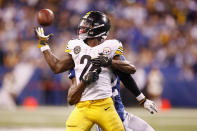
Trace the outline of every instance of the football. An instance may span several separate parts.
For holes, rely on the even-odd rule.
[[[52,10],[48,9],[43,9],[39,11],[37,15],[37,19],[38,23],[42,26],[48,26],[52,24],[54,20],[54,14]]]

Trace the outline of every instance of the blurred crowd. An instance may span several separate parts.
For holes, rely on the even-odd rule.
[[[172,79],[182,81],[195,81],[197,74],[197,0],[100,0],[96,1],[92,0],[0,0],[0,88],[4,88],[5,90],[9,90],[14,97],[18,97],[21,91],[25,88],[35,75],[34,73],[39,74],[37,79],[34,80],[41,86],[32,87],[46,91],[51,90],[55,90],[57,89],[51,86],[52,81],[58,83],[58,90],[62,90],[66,92],[69,87],[70,83],[65,73],[58,75],[54,75],[50,70],[37,46],[37,41],[34,34],[34,27],[39,26],[36,19],[36,15],[39,10],[43,8],[49,8],[54,12],[55,16],[54,22],[50,27],[45,27],[46,33],[53,33],[54,35],[50,45],[55,54],[59,57],[63,56],[66,43],[71,39],[77,37],[76,33],[78,24],[82,16],[87,12],[93,10],[98,10],[106,13],[110,18],[112,27],[108,39],[119,39],[123,44],[125,57],[133,64],[137,67],[137,72],[134,76],[139,85],[140,89],[147,87],[147,92],[154,90],[155,91],[151,93],[156,96],[162,94],[162,85],[164,81]],[[46,105],[46,101],[42,103]]]

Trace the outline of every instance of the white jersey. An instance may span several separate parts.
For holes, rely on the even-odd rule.
[[[108,56],[108,58],[112,58],[116,55],[121,55],[123,52],[122,44],[117,40],[107,40],[102,43],[101,44],[94,47],[91,47],[84,43],[84,41],[79,39],[74,39],[76,40],[70,40],[67,45],[67,47],[65,51],[72,55],[73,60],[75,64],[75,69],[77,84],[79,84],[81,79],[85,76],[91,67],[92,66],[90,60],[99,56],[99,53],[103,53],[103,54]],[[100,74],[99,75],[99,79],[95,82],[87,86],[83,93],[80,101],[93,100],[101,99],[109,97],[113,96],[112,95],[112,88],[111,79],[113,75],[113,74],[110,68],[102,68],[102,70]]]

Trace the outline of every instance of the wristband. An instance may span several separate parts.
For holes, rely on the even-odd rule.
[[[50,49],[49,45],[47,45],[40,47],[42,53],[43,52],[46,50],[49,50]]]
[[[137,101],[139,102],[143,100],[144,98],[145,100],[145,95],[144,97],[143,93],[142,93],[136,97]]]

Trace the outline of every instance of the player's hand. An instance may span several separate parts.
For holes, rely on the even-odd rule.
[[[37,37],[39,41],[38,45],[38,49],[39,48],[47,44],[50,37],[54,35],[53,34],[45,35],[44,33],[44,29],[41,27],[36,27],[34,30]]]
[[[98,57],[96,58],[91,59],[91,63],[95,66],[107,67],[111,65],[112,64],[112,60],[113,59],[109,58],[101,53],[100,53]]]
[[[100,69],[95,69],[93,70],[91,72],[91,70],[85,75],[84,79],[81,80],[87,85],[92,84],[90,83],[96,82],[99,78]]]
[[[145,109],[146,109],[152,114],[156,113],[157,111],[158,113],[158,109],[157,106],[153,101],[146,99],[143,104]]]

